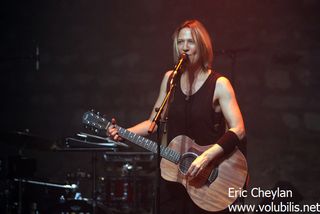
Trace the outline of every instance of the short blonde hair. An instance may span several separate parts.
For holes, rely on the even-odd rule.
[[[189,28],[191,31],[192,35],[194,38],[200,52],[200,56],[201,64],[204,69],[209,69],[212,67],[213,59],[213,50],[211,40],[209,34],[205,28],[202,23],[197,20],[188,20],[183,23],[174,31],[173,36],[173,52],[174,62],[177,63],[179,59],[178,42],[178,36],[181,29],[185,28]]]

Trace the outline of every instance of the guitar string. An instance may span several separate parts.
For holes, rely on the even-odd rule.
[[[161,149],[160,153],[162,153],[166,155],[171,159],[174,158],[174,160],[172,161],[179,159],[180,154],[172,149],[171,148],[167,147],[160,146],[161,148],[159,149]],[[127,135],[127,137],[125,136],[121,136],[129,140],[128,138],[130,138],[130,134],[132,134],[134,135],[132,139],[133,141],[137,134],[131,132],[119,126],[117,126],[118,129],[120,134],[123,135]],[[178,167],[182,168],[183,171],[187,171],[190,167],[191,163],[192,165],[193,159],[191,162],[189,161],[184,162],[184,164],[180,164]],[[151,143],[152,145],[152,147],[155,145],[157,146],[155,146],[157,149],[158,144],[154,142],[149,140],[149,142],[148,147]],[[146,143],[148,140],[148,139],[138,135],[138,137],[142,137],[142,143],[146,144]],[[208,176],[208,178],[202,174],[198,174],[197,177],[204,178],[209,179],[210,176]],[[164,150],[168,149],[169,148],[169,152],[165,154]],[[168,154],[171,150],[171,155],[168,156]],[[140,146],[139,141],[136,140],[138,144]],[[102,122],[105,123],[105,121]],[[154,148],[150,149],[152,150]],[[109,121],[108,123],[110,123]],[[143,141],[147,141],[145,142]],[[126,133],[127,132],[129,133]]]
[[[177,159],[176,155],[181,156],[179,153],[168,147],[164,147],[160,146],[161,151],[159,152],[161,153],[168,156],[167,153],[164,152],[164,150],[168,148],[173,152],[174,156],[174,157],[172,158]],[[191,161],[187,161],[182,164],[179,165],[182,169],[183,172],[188,170],[190,167],[193,161],[193,160]],[[130,135],[131,133],[128,134],[126,134],[124,129],[120,127],[118,127],[122,129],[120,134],[123,135],[128,135],[126,136],[122,136],[124,137],[128,140],[130,139]],[[196,176],[198,178],[202,178],[208,180],[210,176],[203,175],[203,173],[201,173]],[[135,140],[135,139],[137,135],[134,133],[131,134],[135,135],[132,138],[131,136],[131,140],[134,140],[136,144],[140,145],[140,144],[138,140]],[[147,142],[145,141],[149,141],[146,138],[142,137],[142,139],[140,142],[142,142],[145,146]],[[149,140],[152,145],[155,145],[156,149],[158,145],[158,144],[154,142]],[[168,159],[171,159],[171,156],[169,156],[170,158]]]
[[[136,134],[125,129],[119,126],[116,127],[119,129],[120,136],[121,134],[125,139],[130,140],[130,134],[132,134],[135,136],[131,137],[132,141],[133,140],[137,137],[137,134]],[[170,156],[169,154],[169,159],[175,158],[173,159],[175,159],[179,158],[180,154],[174,150],[168,147],[167,147],[160,146],[161,151],[159,152],[168,156],[167,153],[164,152],[164,150],[169,148],[169,151],[168,154],[171,150],[173,156]],[[145,146],[148,140],[149,142],[148,147],[151,143],[152,147],[151,151],[152,151],[154,144],[156,149],[158,146],[158,144],[148,139],[138,135],[138,136],[142,138],[142,139],[140,142],[142,142]],[[178,167],[180,166],[181,167],[183,171],[187,171],[190,167],[193,161],[194,160],[190,161],[184,162],[184,164],[180,164]],[[209,180],[209,177],[211,176],[206,176],[202,174],[204,173],[201,173],[196,176],[196,177],[205,178],[203,179]],[[140,144],[138,140],[134,140],[137,141],[135,143],[139,145],[141,145]],[[129,133],[126,133],[127,132]],[[126,135],[128,136],[125,136]]]
[[[207,180],[211,183],[213,182],[210,180],[209,179],[211,174],[210,172],[209,176],[204,175],[202,171],[202,173],[200,172],[201,173],[197,175],[196,178],[206,179]],[[188,167],[183,169],[189,169],[189,168],[192,162],[186,162],[189,164],[183,164],[180,166],[184,167]],[[183,174],[185,175],[184,172]]]

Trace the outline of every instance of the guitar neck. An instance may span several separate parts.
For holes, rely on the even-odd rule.
[[[118,130],[118,134],[123,138],[129,141],[154,153],[157,153],[158,144],[155,142],[129,131],[128,130],[121,127],[117,126]],[[160,145],[160,156],[172,162],[177,164],[179,162],[180,158],[180,154],[169,148],[164,146]]]
[[[157,153],[158,149],[158,145],[157,143],[138,135],[123,128],[118,126],[115,127],[118,129],[118,134],[123,138],[129,141],[154,153]],[[85,125],[86,123],[86,126],[90,126],[96,128],[96,130],[104,130],[104,131],[112,124],[104,118],[99,115],[92,112],[86,112],[83,116],[82,120]],[[160,148],[160,155],[167,160],[177,164],[179,162],[180,158],[180,154],[169,148],[161,145]]]

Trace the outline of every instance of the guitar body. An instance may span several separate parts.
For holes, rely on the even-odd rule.
[[[162,158],[160,166],[161,170],[161,175],[165,180],[175,182],[181,183],[186,189],[193,202],[203,209],[209,211],[220,211],[227,208],[230,205],[238,198],[234,197],[229,197],[229,188],[233,188],[237,190],[244,187],[247,175],[247,165],[245,157],[237,147],[234,152],[228,156],[223,158],[216,163],[209,164],[205,170],[194,179],[188,181],[184,174],[187,170],[195,158],[210,147],[212,146],[198,146],[193,140],[186,136],[180,135],[175,138],[169,143],[168,147],[177,152],[183,154],[179,163],[177,164]]]

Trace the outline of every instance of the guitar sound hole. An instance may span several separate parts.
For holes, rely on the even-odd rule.
[[[179,165],[179,169],[181,173],[185,175],[187,172],[192,162],[196,159],[198,155],[194,153],[188,152],[184,154],[183,155],[181,158]]]

